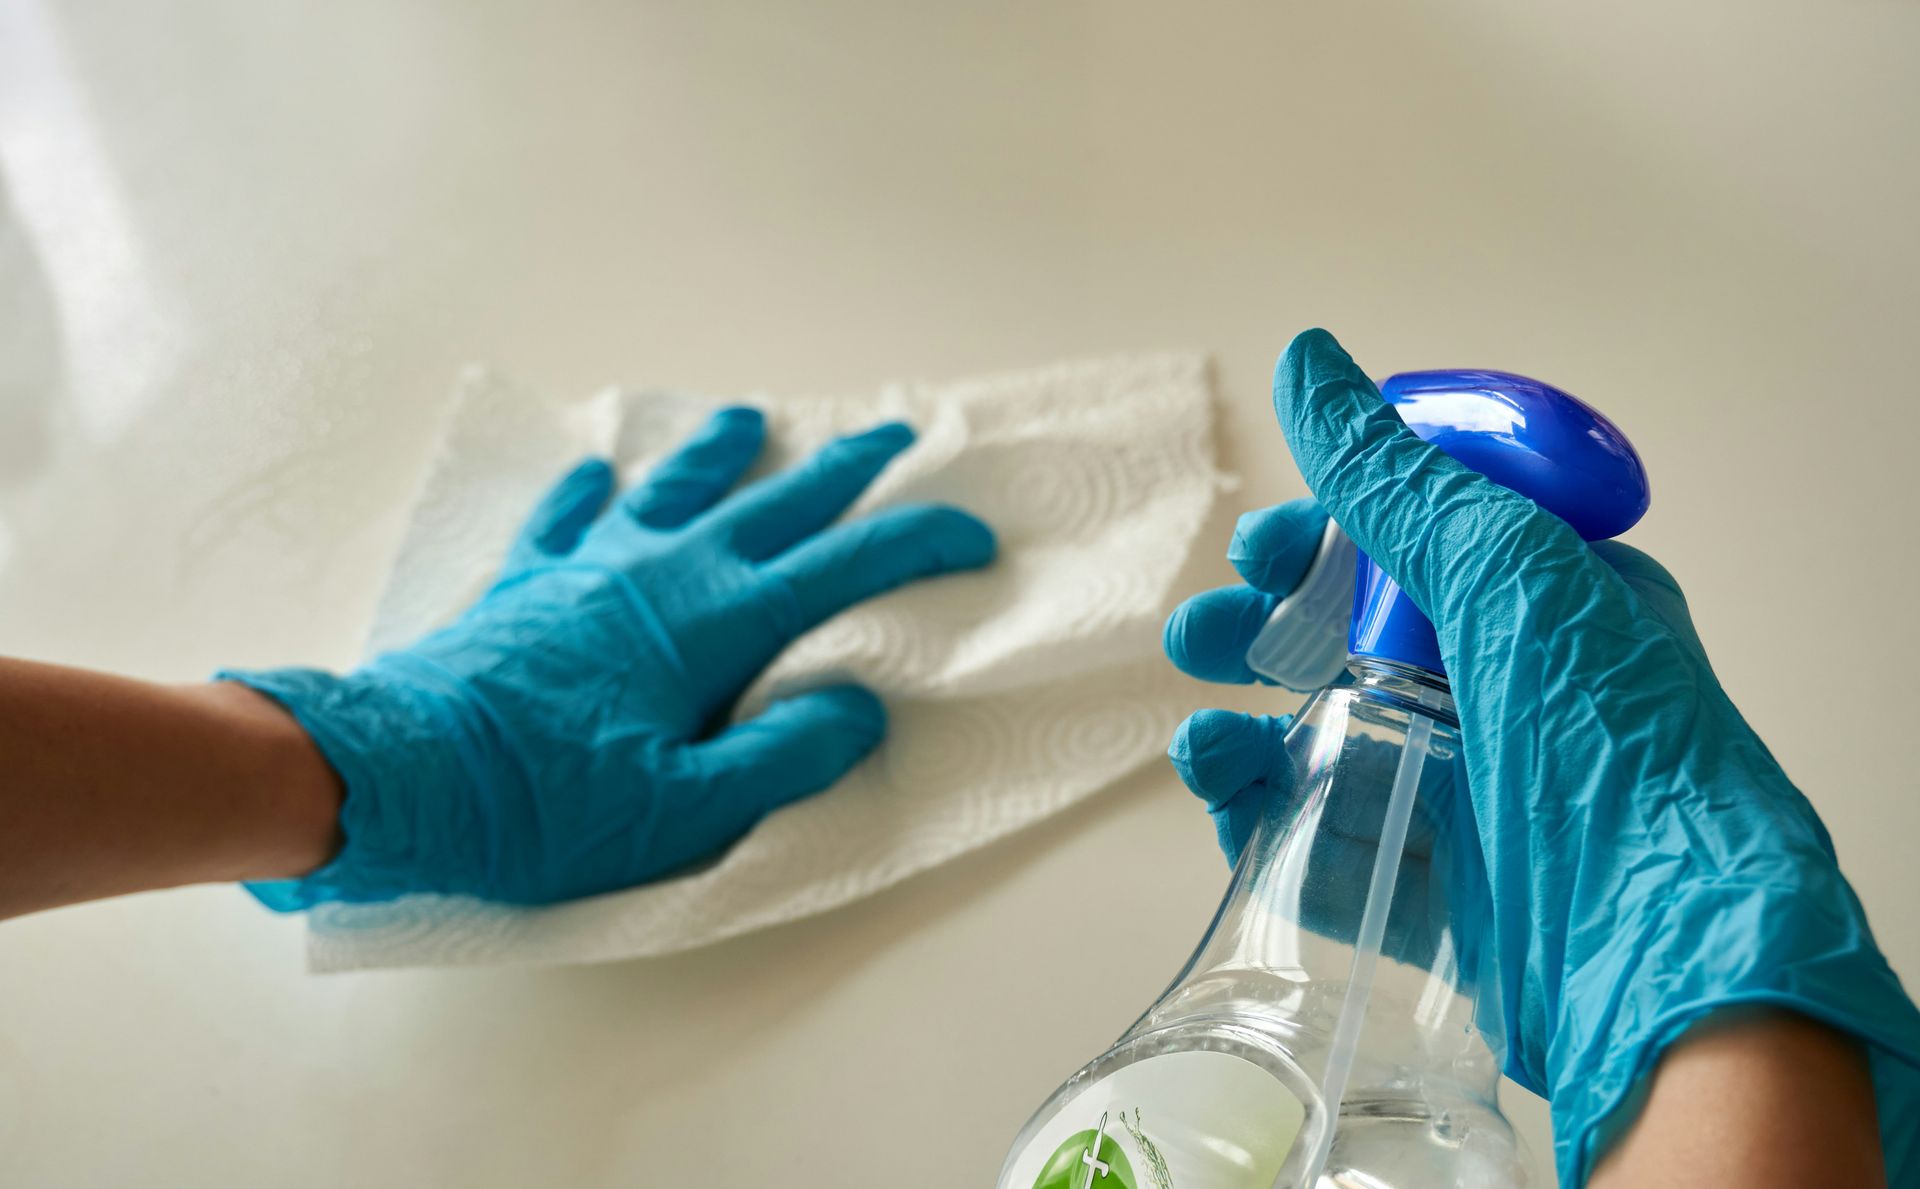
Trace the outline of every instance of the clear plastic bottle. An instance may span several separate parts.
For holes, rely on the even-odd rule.
[[[1355,657],[1346,678],[1310,697],[1284,740],[1295,774],[1292,795],[1275,800],[1244,851],[1225,901],[1186,970],[1119,1042],[1068,1080],[1023,1128],[1001,1172],[1000,1189],[1250,1189],[1320,1185],[1394,1189],[1416,1186],[1524,1186],[1526,1160],[1495,1099],[1500,1066],[1499,1010],[1473,969],[1488,906],[1450,694],[1439,674],[1389,661]]]
[[[1353,552],[1352,618],[1342,626],[1336,603],[1345,583],[1327,565],[1342,534],[1330,528],[1302,590],[1282,602],[1247,656],[1253,669],[1292,687],[1319,679],[1346,626],[1347,672],[1307,700],[1284,741],[1289,793],[1272,799],[1238,863],[1228,894],[1188,967],[1117,1043],[1057,1089],[1018,1136],[999,1176],[1000,1189],[1502,1189],[1526,1184],[1528,1161],[1495,1100],[1504,1047],[1498,980],[1489,974],[1491,906],[1450,689],[1435,628],[1386,571],[1363,552]],[[1645,469],[1630,443],[1607,418],[1557,387],[1502,371],[1449,370],[1401,373],[1380,389],[1408,429],[1468,467],[1540,504],[1590,541],[1615,536],[1637,522],[1650,501]]]

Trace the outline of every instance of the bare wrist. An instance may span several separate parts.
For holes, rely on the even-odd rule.
[[[235,682],[217,682],[181,691],[214,716],[238,744],[231,776],[236,830],[223,849],[223,869],[216,878],[231,880],[265,880],[298,878],[327,863],[341,846],[339,815],[344,789],[339,778],[312,739],[289,712],[266,696]]]

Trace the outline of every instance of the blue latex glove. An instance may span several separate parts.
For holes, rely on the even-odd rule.
[[[615,498],[609,465],[588,459],[559,481],[530,517],[495,586],[454,624],[343,677],[301,668],[219,675],[272,696],[299,720],[344,781],[343,848],[328,864],[297,882],[252,886],[274,908],[302,908],[326,901],[378,901],[413,892],[452,893],[533,905],[630,886],[718,854],[772,809],[832,785],[880,741],[887,721],[880,701],[857,685],[825,687],[777,702],[750,721],[724,726],[729,704],[794,637],[847,607],[915,579],[988,564],[996,549],[991,531],[968,513],[946,506],[900,506],[844,524],[833,523],[914,435],[896,423],[833,442],[804,464],[728,495],[760,451],[765,426],[753,409],[725,409],[639,485]]]
[[[1586,544],[1561,520],[1463,466],[1413,434],[1329,334],[1312,330],[1294,340],[1275,370],[1274,407],[1308,486],[1363,551],[1381,563],[1434,621],[1462,727],[1469,791],[1493,903],[1486,955],[1500,984],[1510,1077],[1550,1098],[1561,1184],[1582,1185],[1605,1148],[1631,1121],[1643,1083],[1663,1050],[1711,1011],[1743,1004],[1789,1007],[1852,1035],[1868,1046],[1891,1184],[1920,1182],[1920,1015],[1878,950],[1821,822],[1717,684],[1674,578],[1649,557],[1619,543]],[[1242,658],[1272,605],[1301,577],[1326,515],[1302,500],[1242,518],[1233,561],[1250,585],[1197,595],[1168,621],[1166,650],[1179,667],[1208,680],[1252,681]],[[1243,846],[1269,795],[1291,779],[1278,745],[1286,720],[1203,710],[1184,723],[1170,751],[1177,770],[1208,805],[1230,858]]]

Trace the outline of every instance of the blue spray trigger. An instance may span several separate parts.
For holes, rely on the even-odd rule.
[[[1449,369],[1395,374],[1380,386],[1381,394],[1415,433],[1465,465],[1522,494],[1569,523],[1586,540],[1601,540],[1622,534],[1640,519],[1650,504],[1650,488],[1644,464],[1624,434],[1600,412],[1557,387],[1517,374],[1487,370]],[[1357,557],[1349,649],[1355,654],[1391,660],[1443,673],[1435,629],[1393,578],[1362,552]]]

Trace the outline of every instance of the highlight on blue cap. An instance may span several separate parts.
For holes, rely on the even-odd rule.
[[[1588,541],[1618,536],[1638,522],[1650,504],[1650,488],[1644,464],[1620,429],[1594,408],[1554,385],[1504,371],[1449,369],[1400,373],[1383,382],[1379,390],[1413,432],[1463,464],[1528,497],[1566,521]],[[1351,652],[1444,672],[1434,627],[1385,571],[1362,552],[1357,561],[1353,622],[1349,642]]]

